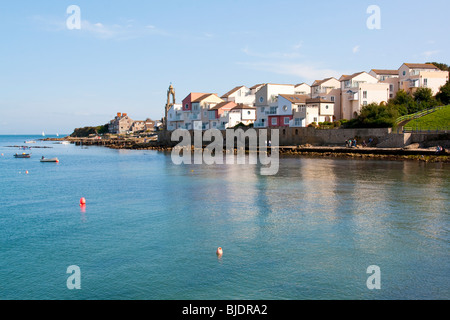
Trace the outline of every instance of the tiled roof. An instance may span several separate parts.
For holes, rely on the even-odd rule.
[[[232,110],[241,109],[251,109],[255,110],[256,109],[255,107],[243,104],[240,104],[236,105],[236,106],[232,108]]]
[[[377,74],[380,75],[398,75],[398,70],[393,70],[377,69],[374,69],[370,70]]]
[[[317,86],[319,86],[324,83],[332,79],[334,79],[333,77],[329,77],[331,78],[327,78],[322,80],[315,80],[313,84],[311,85],[312,87]]]
[[[297,104],[302,103],[306,103],[306,100],[310,98],[310,96],[308,95],[293,95],[285,94],[281,94],[279,95],[286,99],[292,103]]]
[[[342,77],[338,80],[341,81],[346,81],[351,79],[355,77],[364,73],[365,73],[364,71],[362,72],[355,73],[351,75],[342,75]]]
[[[237,87],[236,87],[231,90],[222,96],[221,98],[227,98],[231,95],[236,92],[240,89],[244,87],[245,86],[239,86]]]
[[[223,102],[218,104],[214,107],[208,110],[217,110],[222,108],[226,108],[224,107],[231,109],[235,106],[236,106],[236,103],[231,101],[232,102]],[[227,106],[228,105],[230,106]]]
[[[194,103],[200,102],[213,95],[217,95],[216,94],[208,93],[209,94],[205,94],[192,101]]]
[[[252,90],[257,89],[257,88],[265,85],[264,82],[263,84],[259,84],[255,85],[250,88]]]
[[[307,104],[316,103],[334,103],[334,102],[321,98],[315,98],[311,99],[307,99],[306,102]]]
[[[408,63],[403,63],[408,67],[414,69],[439,69],[433,64],[426,64]]]

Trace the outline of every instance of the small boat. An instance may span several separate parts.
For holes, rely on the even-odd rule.
[[[20,154],[17,154],[17,153],[13,156],[16,158],[30,158],[31,156],[31,154],[24,153]]]
[[[42,157],[40,160],[40,162],[48,162],[59,163],[59,159],[57,158],[48,158]]]
[[[37,142],[33,140],[29,140],[31,141],[25,141],[24,143],[28,144],[32,144]]]

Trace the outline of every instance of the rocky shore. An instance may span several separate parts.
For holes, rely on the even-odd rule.
[[[316,157],[339,158],[368,159],[399,160],[411,160],[427,162],[437,162],[450,163],[450,153],[445,150],[437,155],[436,148],[421,148],[418,146],[412,146],[404,148],[388,148],[366,147],[359,146],[351,148],[343,146],[322,146],[302,145],[300,146],[283,146],[270,148],[273,150],[278,149],[280,156],[301,156]],[[158,142],[156,139],[144,138],[134,138],[130,137],[124,138],[83,138],[65,137],[63,138],[56,138],[43,139],[47,141],[67,141],[79,146],[101,146],[116,149],[139,150],[154,150],[166,152],[172,151],[172,146],[168,146]]]

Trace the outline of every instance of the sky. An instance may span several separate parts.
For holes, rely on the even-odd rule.
[[[446,0],[411,1],[397,0],[343,0],[339,1],[261,0],[225,0],[221,1],[185,0],[160,1],[138,0],[117,1],[111,0],[50,0],[44,1],[26,0],[0,0],[0,134],[38,134],[44,131],[48,134],[71,134],[75,128],[106,124],[119,112],[126,112],[133,120],[159,119],[163,117],[167,90],[171,82],[175,89],[177,102],[181,102],[190,92],[216,93],[220,96],[237,86],[264,83],[296,84],[304,82],[311,84],[315,80],[375,69],[398,69],[402,63],[422,63],[432,61],[450,64],[449,18],[450,1]],[[68,7],[73,5],[79,7],[79,15]],[[79,16],[79,28],[72,28],[76,22]]]

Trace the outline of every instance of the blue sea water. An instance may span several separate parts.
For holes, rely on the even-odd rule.
[[[13,154],[22,151],[14,146],[39,136],[0,136],[0,266],[0,299],[88,299],[209,300],[252,299],[256,300],[351,299],[450,299],[449,227],[450,171],[449,165],[415,162],[281,157],[279,173],[274,176],[261,176],[258,165],[173,165],[170,154],[153,151],[126,151],[95,147],[80,147],[39,141],[31,147],[46,146],[50,148],[32,148],[32,159],[14,159]],[[367,267],[378,265],[381,271],[381,290],[369,290],[366,284],[368,278]],[[81,271],[81,290],[69,290],[67,267],[77,265]],[[60,164],[38,162],[41,156],[59,158]],[[78,205],[81,196],[88,200],[85,210]],[[220,245],[225,254],[219,259],[215,253]]]

